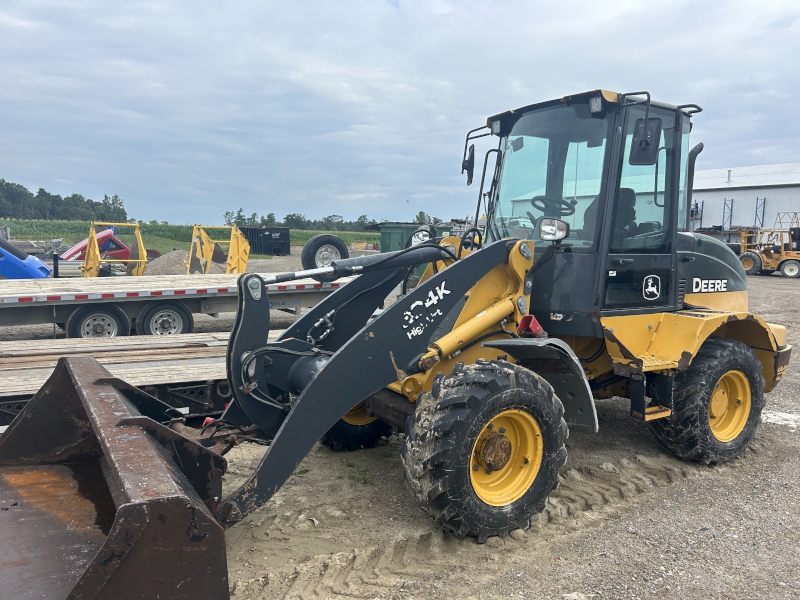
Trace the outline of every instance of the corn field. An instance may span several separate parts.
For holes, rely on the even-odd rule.
[[[90,223],[85,221],[29,220],[13,219],[0,219],[0,227],[9,226],[11,237],[17,239],[46,240],[61,238],[71,240],[80,240],[87,237]],[[337,236],[348,246],[354,242],[361,241],[369,243],[380,243],[380,234],[373,232],[341,232],[333,231],[329,232],[304,230],[291,230],[291,245],[304,245],[312,236],[322,233],[329,233]],[[193,229],[193,225],[178,225],[150,224],[142,223],[140,227],[143,236],[153,236],[181,242],[190,242]]]

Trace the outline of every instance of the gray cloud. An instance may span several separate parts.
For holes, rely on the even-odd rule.
[[[408,219],[421,209],[444,218],[471,213],[478,190],[465,187],[459,167],[464,133],[505,109],[598,87],[624,91],[649,88],[655,98],[674,103],[697,102],[707,110],[697,117],[692,139],[707,143],[699,168],[800,160],[800,135],[794,114],[797,94],[800,9],[796,2],[666,2],[614,1],[533,2],[363,1],[270,3],[33,1],[7,0],[0,8],[0,177],[59,193],[120,194],[134,217],[182,222],[219,222],[223,211],[243,207],[246,212],[302,212],[313,218],[335,213],[351,218],[365,213],[375,218]]]

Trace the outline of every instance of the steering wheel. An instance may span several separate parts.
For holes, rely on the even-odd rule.
[[[574,200],[570,201],[559,198],[547,196],[537,196],[530,199],[532,206],[543,213],[547,216],[555,216],[553,217],[568,216],[574,214],[577,201]]]

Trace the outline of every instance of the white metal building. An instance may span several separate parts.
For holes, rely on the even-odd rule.
[[[700,210],[696,211],[696,217],[693,222],[694,228],[717,226],[740,226],[773,228],[776,224],[777,213],[789,213],[800,212],[800,162],[703,170],[696,171],[694,179],[693,200],[702,211],[702,225],[700,221]],[[783,228],[790,226],[787,220]]]

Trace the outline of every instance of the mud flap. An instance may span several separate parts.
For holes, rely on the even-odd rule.
[[[169,408],[143,393],[133,394],[92,358],[62,358],[48,381],[0,438],[0,571],[3,598],[125,599],[130,598],[229,598],[224,531],[211,515],[221,493],[221,477],[227,465],[224,459],[159,423],[173,416]]]
[[[520,338],[509,340],[500,340],[483,343],[483,346],[497,349],[507,353],[513,357],[523,366],[532,370],[545,379],[552,387],[564,406],[564,419],[570,425],[590,427],[595,433],[599,429],[594,401],[590,388],[579,359],[565,342],[554,338]]]

